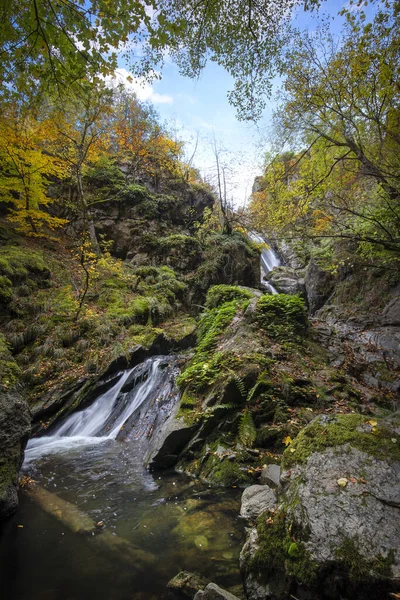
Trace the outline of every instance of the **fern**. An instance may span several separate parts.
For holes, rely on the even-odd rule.
[[[243,399],[246,399],[247,394],[246,392],[246,388],[243,379],[235,373],[232,373],[233,377],[233,378],[240,393]]]
[[[256,429],[251,412],[246,409],[242,414],[239,425],[238,434],[238,438],[240,442],[244,445],[248,447],[252,447],[256,439]]]

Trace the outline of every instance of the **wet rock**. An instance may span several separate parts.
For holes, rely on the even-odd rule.
[[[280,485],[280,476],[281,470],[279,465],[270,464],[262,470],[260,478],[260,482],[262,485],[266,485],[272,489],[277,489]]]
[[[195,600],[239,600],[238,596],[235,596],[229,592],[221,588],[217,585],[213,583],[209,583],[203,591],[199,591],[195,596]]]
[[[162,440],[160,445],[156,451],[153,449],[148,457],[147,461],[151,470],[162,469],[172,467],[177,463],[180,454],[184,448],[192,438],[198,426],[187,425],[183,420],[171,420],[167,427],[167,431],[156,433]],[[157,448],[157,441],[155,445]]]
[[[254,485],[245,489],[242,496],[242,502],[240,512],[241,516],[251,521],[255,521],[261,513],[269,509],[273,509],[276,504],[276,496],[273,490],[266,486],[262,485]]]
[[[207,584],[207,582],[204,578],[197,574],[186,571],[182,571],[167,583],[167,596],[168,600],[182,600],[193,599],[198,591],[204,588]]]
[[[323,306],[333,291],[335,281],[332,274],[323,270],[313,261],[311,261],[307,270],[304,281],[307,300],[311,314],[312,314]]]
[[[17,489],[18,485],[18,473],[23,461],[24,451],[26,444],[30,434],[30,427],[31,419],[29,409],[27,404],[21,395],[16,391],[4,391],[0,393],[0,520],[5,518],[14,512],[18,505]]]

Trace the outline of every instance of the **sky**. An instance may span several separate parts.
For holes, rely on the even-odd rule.
[[[270,149],[269,141],[272,131],[272,116],[276,103],[276,93],[281,82],[275,81],[272,97],[268,102],[261,119],[256,125],[238,121],[233,107],[228,103],[227,92],[233,88],[233,80],[221,67],[211,62],[206,65],[199,78],[194,80],[181,76],[176,66],[167,60],[162,72],[162,78],[151,84],[134,79],[130,84],[126,79],[130,74],[125,63],[121,60],[117,78],[136,92],[140,100],[152,102],[159,114],[162,122],[166,122],[169,130],[176,134],[177,138],[185,141],[185,150],[187,158],[191,157],[197,140],[197,150],[192,162],[199,170],[203,178],[211,182],[216,182],[216,165],[212,146],[214,138],[220,153],[220,159],[227,167],[227,185],[229,197],[236,207],[243,206],[250,194],[254,178],[262,174],[265,154]],[[329,0],[323,3],[323,13],[336,15],[346,3],[341,0]],[[300,13],[296,21],[299,27],[311,30],[316,27],[315,18]],[[335,17],[333,27],[338,33],[341,27],[339,18]]]

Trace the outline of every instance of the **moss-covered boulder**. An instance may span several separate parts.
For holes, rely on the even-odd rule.
[[[304,429],[285,451],[282,463],[286,470],[283,474],[284,489],[278,498],[278,507],[273,513],[267,512],[261,515],[242,553],[242,567],[250,600],[258,600],[260,588],[272,598],[286,598],[306,592],[307,598],[331,598],[382,599],[390,592],[397,592],[400,573],[400,523],[398,516],[400,505],[400,417],[395,415],[386,419],[376,419],[354,414],[346,415],[320,416]]]

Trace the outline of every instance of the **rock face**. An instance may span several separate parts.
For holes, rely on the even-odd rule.
[[[307,269],[304,282],[309,309],[312,315],[317,310],[322,307],[333,291],[334,285],[334,277],[328,272],[324,271],[313,261],[311,261]]]
[[[22,397],[18,392],[6,391],[8,392],[0,392],[0,520],[5,518],[14,512],[18,505],[17,489],[18,485],[18,473],[23,460],[23,454],[30,432],[30,415],[28,406]]]
[[[256,529],[252,529],[241,556],[241,566],[244,574],[246,591],[250,600],[269,597],[286,598],[291,590],[297,596],[297,587],[308,589],[307,598],[313,598],[317,590],[320,595],[314,597],[373,599],[385,598],[385,593],[397,590],[400,576],[400,415],[378,421],[352,414],[333,417],[320,416],[304,429],[285,452],[283,460],[285,488],[278,498],[278,508],[272,519],[270,513],[260,517]]]

